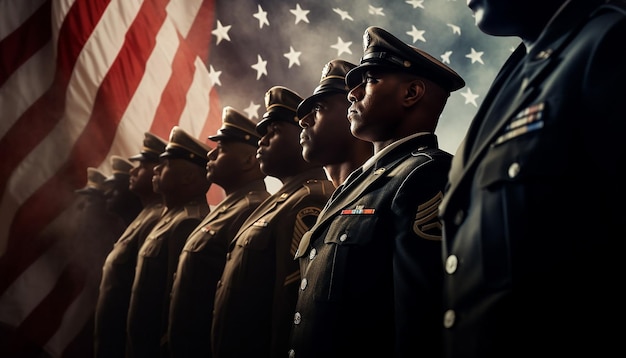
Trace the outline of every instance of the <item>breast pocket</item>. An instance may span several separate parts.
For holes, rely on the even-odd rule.
[[[243,285],[255,285],[251,283],[267,282],[268,277],[275,269],[275,254],[273,241],[276,240],[274,232],[269,225],[263,224],[258,224],[248,228],[239,235],[232,253],[232,258],[238,260],[239,269],[232,279],[239,283],[248,282]]]
[[[331,301],[340,299],[344,294],[344,290],[347,282],[355,279],[356,275],[367,275],[367,272],[359,272],[368,261],[372,268],[377,249],[373,244],[376,233],[376,225],[379,218],[375,215],[340,215],[333,221],[324,240],[323,247],[319,248],[321,256],[326,258],[318,262],[324,262],[318,274],[325,276],[320,279],[313,279],[323,285],[321,290],[322,294],[318,299]]]
[[[378,216],[375,214],[365,214],[343,213],[335,218],[332,223],[324,241],[327,244],[334,244],[345,247],[366,245],[372,238],[374,229],[378,220]]]
[[[164,247],[165,242],[164,238],[157,236],[150,236],[146,238],[146,239],[140,250],[140,255],[146,257],[157,257],[160,255],[163,245]]]
[[[209,242],[216,234],[215,230],[203,228],[196,232],[186,241],[183,251],[194,253],[201,252],[206,248]]]
[[[247,229],[238,239],[236,245],[240,247],[245,250],[258,251],[262,251],[266,250],[268,246],[271,239],[271,230],[267,222],[257,222],[252,226]]]
[[[137,248],[137,244],[136,240],[120,240],[114,244],[114,247],[107,261],[117,264],[124,264],[135,260],[138,252]]]
[[[481,189],[497,190],[503,185],[510,183],[522,183],[526,181],[537,181],[543,178],[561,175],[567,161],[565,159],[571,154],[567,153],[568,146],[558,142],[554,138],[571,137],[571,133],[564,133],[573,129],[565,127],[557,128],[557,123],[551,120],[550,106],[544,102],[533,104],[523,109],[509,121],[489,147],[477,170],[477,183]]]

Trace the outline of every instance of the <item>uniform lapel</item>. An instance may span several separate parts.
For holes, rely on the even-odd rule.
[[[555,28],[571,27],[570,31],[557,37],[551,37],[552,32],[548,32],[541,37],[528,55],[525,55],[525,48],[522,43],[506,62],[496,79],[475,118],[483,118],[483,120],[474,120],[468,131],[466,138],[477,138],[472,142],[467,140],[462,143],[463,148],[453,162],[450,178],[450,187],[442,202],[440,209],[444,211],[455,191],[465,182],[473,176],[474,168],[507,123],[521,110],[535,98],[540,89],[540,85],[544,79],[558,63],[558,55],[577,33],[580,29],[580,14],[570,15],[565,10],[563,16],[555,21],[551,26]],[[513,88],[506,89],[505,80],[512,83]],[[506,97],[498,98],[498,94],[506,90]],[[571,21],[572,16],[578,20],[579,24]],[[458,160],[466,160],[462,165]],[[516,78],[507,80],[511,75]]]
[[[349,184],[347,179],[346,186],[327,206],[321,213],[316,224],[311,231],[313,231],[330,219],[337,215],[343,209],[352,207],[369,189],[376,182],[387,176],[387,173],[404,160],[410,153],[409,148],[417,148],[421,146],[436,146],[436,140],[434,136],[429,136],[425,135],[416,137],[400,145],[376,161],[376,162],[353,179]]]

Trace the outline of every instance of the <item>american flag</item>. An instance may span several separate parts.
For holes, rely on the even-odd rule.
[[[0,163],[0,357],[90,357],[90,326],[97,293],[88,273],[100,270],[102,263],[84,260],[85,253],[75,248],[64,234],[65,220],[75,194],[86,183],[86,168],[92,166],[110,173],[108,157],[115,154],[127,157],[138,152],[145,130],[166,138],[174,124],[203,140],[221,126],[221,108],[228,104],[257,121],[264,110],[263,95],[273,85],[287,86],[306,98],[318,83],[323,64],[336,57],[357,63],[362,52],[362,33],[369,26],[379,26],[446,62],[466,79],[467,86],[451,95],[437,131],[442,148],[454,152],[492,79],[519,39],[487,37],[476,28],[464,0],[326,1],[168,0],[0,0],[0,152],[4,156]],[[215,205],[224,194],[214,186],[206,197]],[[270,191],[279,183],[268,178]]]

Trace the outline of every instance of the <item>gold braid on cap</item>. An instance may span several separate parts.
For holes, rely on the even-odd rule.
[[[266,111],[268,111],[273,108],[276,107],[281,107],[289,110],[294,112],[297,110],[286,105],[279,103],[275,103],[267,107]]]
[[[254,133],[247,129],[243,127],[238,126],[231,123],[224,123],[225,126],[229,126],[243,131],[247,133],[252,135],[253,136],[257,136],[257,133]],[[249,139],[251,137],[246,137],[246,139]]]
[[[158,154],[162,153],[158,151],[146,146],[143,146],[142,149],[142,151],[150,152],[152,153]]]

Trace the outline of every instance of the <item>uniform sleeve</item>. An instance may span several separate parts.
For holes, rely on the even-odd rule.
[[[443,265],[441,261],[441,241],[442,237],[441,224],[438,217],[438,207],[442,199],[450,162],[445,156],[441,161],[436,156],[433,160],[413,170],[399,189],[392,203],[392,210],[397,218],[395,230],[393,261],[394,298],[396,330],[396,351],[401,356],[417,356],[421,354],[428,356],[438,356],[442,345],[440,323],[442,315]]]

